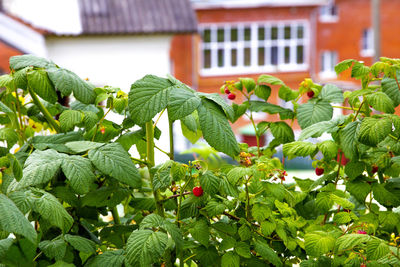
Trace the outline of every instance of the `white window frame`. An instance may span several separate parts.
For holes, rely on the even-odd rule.
[[[320,58],[320,68],[319,77],[322,79],[333,79],[337,78],[336,72],[335,72],[334,68],[335,66],[338,62],[338,55],[337,51],[327,50],[323,50],[325,51],[321,51]]]
[[[200,58],[199,63],[200,76],[210,76],[242,74],[246,74],[268,72],[272,73],[281,72],[307,71],[309,66],[309,49],[310,45],[309,24],[308,20],[289,20],[287,21],[265,21],[251,22],[229,23],[207,23],[199,25],[199,30],[201,35],[205,29],[210,29],[210,42],[205,43],[202,39],[199,46],[199,54]],[[270,51],[272,46],[278,46],[277,58],[278,64],[273,66],[271,63]],[[211,64],[210,68],[204,68],[204,49],[210,49],[211,59]],[[249,67],[244,65],[244,48],[250,48],[251,54]],[[297,64],[297,46],[303,45],[303,63]],[[230,42],[230,36],[231,28],[238,28],[238,41],[234,42]],[[236,66],[231,66],[231,48],[237,48],[237,62]],[[258,65],[258,48],[264,48],[264,65]],[[218,67],[218,49],[222,49],[224,54],[224,61],[223,66]],[[271,27],[278,27],[278,40],[271,40]],[[223,28],[224,30],[224,42],[217,42],[217,30]],[[285,46],[290,48],[290,62],[285,64],[284,51]],[[262,26],[265,30],[265,40],[258,40],[258,28]],[[291,39],[284,39],[284,30],[285,26],[290,26],[291,34]],[[244,29],[249,27],[251,29],[250,33],[251,37],[248,41],[243,40],[244,36]],[[303,26],[303,38],[297,39],[297,27]]]
[[[361,37],[361,46],[360,55],[363,57],[370,57],[374,56],[375,51],[374,46],[374,38],[373,29],[371,28],[366,28],[368,29],[363,29]]]
[[[330,0],[329,3],[319,8],[319,21],[323,23],[333,23],[338,22],[339,18],[339,13],[337,5],[335,5],[335,1],[334,0]],[[336,14],[332,14],[332,10],[335,9],[336,9]]]

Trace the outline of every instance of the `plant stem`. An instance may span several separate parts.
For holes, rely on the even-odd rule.
[[[170,152],[169,154],[170,160],[174,160],[174,144],[173,127],[173,121],[171,120],[169,120],[169,136],[170,148]]]
[[[117,207],[116,206],[112,208],[111,211],[113,217],[114,223],[114,225],[121,225],[121,223]],[[123,244],[125,244],[125,237],[123,233],[122,232],[121,237]]]
[[[42,113],[52,128],[58,133],[62,132],[60,127],[56,121],[52,116],[50,113],[44,106],[39,99],[35,92],[28,86],[28,91],[31,96],[33,100],[33,101]]]
[[[153,125],[153,128],[155,128],[162,115],[166,109],[165,107],[161,112]]]
[[[154,130],[153,125],[151,121],[147,122],[146,123],[146,130],[147,152],[147,159],[150,176],[150,181],[153,192],[154,199],[155,201],[157,214],[163,217],[164,217],[164,209],[162,200],[160,194],[159,190],[154,190],[153,184],[154,174],[151,172],[151,168],[155,166],[154,149],[155,145],[154,144]]]
[[[353,117],[353,121],[355,121],[364,103],[364,100],[360,105],[356,113],[354,119]]]
[[[249,118],[252,124],[255,131],[256,140],[257,146],[258,157],[262,156],[261,155],[260,148],[260,142],[259,137],[257,133],[257,128],[254,121],[252,114],[252,112],[250,112],[250,114]]]
[[[249,178],[250,179],[246,180],[245,185],[246,195],[246,199],[245,208],[247,222],[248,220],[250,223],[250,201],[249,197],[248,182],[251,179]]]
[[[338,108],[350,110],[356,111],[357,109],[351,107],[339,106],[331,106],[334,108]]]

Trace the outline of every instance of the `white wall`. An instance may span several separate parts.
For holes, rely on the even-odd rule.
[[[47,37],[46,42],[48,53],[48,57],[61,67],[66,68],[76,73],[82,78],[89,78],[90,82],[98,86],[108,85],[121,88],[124,92],[129,92],[131,84],[142,77],[147,74],[152,74],[164,77],[170,72],[170,64],[169,53],[171,40],[171,36],[165,35],[157,36],[85,36],[75,37]],[[157,125],[163,133],[160,139],[156,144],[164,150],[169,152],[169,141],[167,112],[164,113]],[[167,158],[163,153],[157,153],[156,158],[158,163],[164,162]],[[117,117],[111,118],[107,117],[107,119],[115,120]]]

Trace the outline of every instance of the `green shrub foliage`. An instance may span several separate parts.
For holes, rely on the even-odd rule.
[[[246,78],[225,82],[220,93],[208,94],[196,91],[172,77],[164,78],[148,75],[132,84],[129,94],[111,86],[97,87],[48,60],[29,55],[10,58],[10,73],[0,77],[0,122],[3,126],[0,130],[1,193],[0,198],[0,264],[8,266],[258,266],[399,266],[400,188],[400,118],[394,112],[400,102],[400,86],[398,80],[400,60],[384,58],[370,67],[354,60],[345,60],[334,68],[338,74],[344,72],[358,82],[354,90],[344,91],[334,84],[320,85],[306,78],[297,89],[289,88],[282,80],[269,75],[262,75],[256,80]],[[201,156],[197,160],[184,163],[174,161],[173,136],[170,151],[161,151],[169,156],[169,160],[156,166],[155,151],[160,150],[153,141],[163,135],[171,135],[174,122],[180,120],[183,136],[195,144],[201,137],[211,146],[192,149]],[[319,179],[295,179],[290,183],[285,180],[284,161],[274,156],[281,149],[285,159],[310,157]],[[246,115],[254,129],[258,146],[251,147],[237,142],[230,124]],[[161,113],[168,114],[169,133],[161,132],[157,125]],[[277,91],[280,99],[289,103],[292,108],[283,108],[269,99],[273,90]],[[264,112],[279,120],[255,122],[253,112]],[[231,157],[236,164],[217,164],[220,158],[218,151]],[[112,113],[119,114],[124,120],[119,125],[110,119]],[[273,138],[261,147],[260,138],[268,132]],[[344,109],[346,115],[332,117],[335,109]],[[299,125],[302,131],[296,136],[292,125]],[[315,142],[322,134],[329,137],[320,142]],[[225,101],[224,94],[236,102]]]

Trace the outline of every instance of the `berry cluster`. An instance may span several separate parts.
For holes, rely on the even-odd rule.
[[[241,152],[239,156],[240,156],[240,164],[243,165],[247,167],[251,165],[252,165],[251,157],[251,153]]]
[[[237,97],[236,96],[232,91],[234,90],[234,85],[235,81],[225,81],[225,83],[222,87],[221,89],[221,93],[223,92],[228,95],[228,99],[233,100]]]

